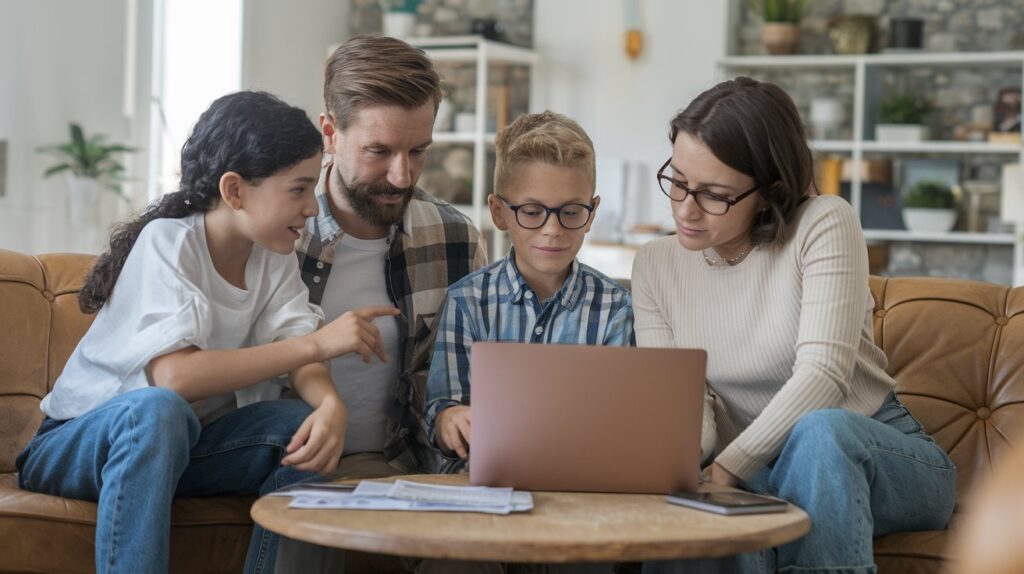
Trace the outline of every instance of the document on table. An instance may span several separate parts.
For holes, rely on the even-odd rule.
[[[333,492],[326,490],[298,489],[281,493],[293,498],[288,508],[391,510],[459,512],[475,512],[497,514],[530,511],[533,507],[532,495],[528,492],[504,488],[435,485],[399,480],[394,483],[364,480],[360,482],[353,492]]]

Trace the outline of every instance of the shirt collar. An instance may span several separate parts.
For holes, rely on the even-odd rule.
[[[560,304],[567,309],[571,309],[576,305],[583,288],[583,279],[579,261],[573,258],[570,272],[561,288],[553,297],[558,299]],[[531,289],[515,265],[515,249],[513,247],[506,256],[502,271],[508,283],[511,301],[517,304],[521,303],[526,291]]]
[[[328,181],[334,162],[329,160],[323,165],[315,191],[319,212],[315,220],[316,229],[319,229],[319,235],[322,245],[329,249],[340,239],[344,232],[339,223],[333,216],[330,206],[330,202],[328,190]],[[407,208],[403,218],[393,226],[389,233],[390,238],[397,233],[405,234],[406,226],[405,221],[409,216],[409,209]]]

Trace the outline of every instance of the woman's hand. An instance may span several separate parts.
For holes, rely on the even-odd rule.
[[[719,485],[736,488],[739,484],[739,479],[728,471],[718,463],[712,463],[707,469],[705,473],[709,483]]]
[[[394,307],[378,306],[360,309],[347,312],[310,335],[316,346],[320,361],[327,361],[337,356],[352,352],[360,354],[365,363],[370,363],[374,354],[382,361],[387,362],[388,358],[383,348],[379,330],[372,322],[376,318],[384,316],[396,316],[400,311]]]
[[[470,427],[470,407],[465,405],[459,405],[447,408],[437,415],[436,426],[437,439],[442,447],[449,451],[454,451],[461,459],[468,459],[469,455]]]
[[[327,475],[334,471],[339,463],[344,444],[347,420],[347,409],[336,395],[324,398],[319,406],[306,419],[292,438],[286,449],[287,455],[282,461],[283,466],[292,466],[298,470]]]

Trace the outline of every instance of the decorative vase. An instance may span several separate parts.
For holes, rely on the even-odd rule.
[[[818,139],[837,139],[839,130],[845,115],[841,100],[831,97],[816,97],[811,100],[809,118],[813,127],[814,137]]]
[[[68,174],[67,178],[68,190],[68,249],[80,252],[97,254],[102,251],[104,238],[103,231],[105,226],[101,219],[109,211],[105,196],[114,194],[106,193],[103,189],[103,184],[94,178],[82,177]]]
[[[894,17],[890,19],[890,28],[888,42],[888,50],[893,51],[916,51],[923,49],[923,35],[924,21],[918,18],[904,17]]]
[[[68,220],[71,227],[77,229],[91,229],[96,227],[98,223],[98,205],[102,191],[101,184],[97,179],[72,175],[68,175],[67,180],[69,190],[68,201]]]
[[[909,208],[905,207],[902,211],[903,218],[906,228],[912,232],[935,233],[945,233],[950,231],[956,222],[958,212],[954,209],[920,208]]]
[[[397,11],[388,11],[383,14],[383,34],[389,36],[400,39],[406,39],[411,37],[415,29],[416,21],[416,14],[411,12]]]
[[[800,29],[798,25],[793,23],[771,22],[765,22],[762,27],[762,41],[766,51],[770,54],[777,55],[792,54],[796,52],[800,37]]]
[[[848,55],[863,54],[870,52],[875,29],[875,17],[866,15],[849,15],[838,18],[829,25],[829,38],[834,54]]]

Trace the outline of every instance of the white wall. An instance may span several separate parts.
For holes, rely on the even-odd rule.
[[[8,141],[7,195],[0,197],[0,248],[32,253],[83,249],[75,237],[69,237],[66,221],[66,185],[61,176],[44,180],[41,176],[52,160],[34,151],[37,146],[66,141],[68,122],[77,121],[89,132],[105,132],[111,141],[130,143],[144,149],[148,144],[148,104],[153,0],[138,0],[139,22],[137,113],[135,121],[122,115],[123,99],[126,0],[0,0],[0,138]],[[268,90],[305,109],[314,121],[321,108],[322,66],[328,45],[345,40],[348,2],[343,0],[304,0],[292,3],[279,0],[246,0],[245,12],[243,85],[248,88]],[[144,197],[145,149],[126,160],[137,182],[132,190]]]
[[[0,0],[0,107],[0,138],[9,140],[7,195],[0,199],[0,248],[29,252],[53,251],[73,248],[74,240],[67,236],[64,220],[66,185],[60,177],[43,180],[41,175],[53,160],[34,152],[37,146],[67,141],[69,121],[79,122],[87,132],[104,132],[113,141],[129,141],[131,124],[122,114],[125,20],[125,0],[92,0],[85,2],[58,0]]]
[[[300,2],[275,0],[245,0],[245,18],[242,83],[245,88],[269,91],[291,104],[305,109],[314,122],[322,109],[323,64],[327,54],[328,46],[342,42],[347,38],[349,0],[304,0]]]
[[[576,118],[588,132],[594,142],[598,157],[614,157],[644,163],[644,171],[640,174],[649,185],[640,188],[654,201],[645,202],[646,220],[668,216],[667,202],[663,203],[654,182],[654,172],[672,151],[667,138],[669,120],[695,96],[715,83],[718,78],[714,62],[726,53],[726,34],[729,3],[724,0],[641,0],[641,29],[644,35],[643,53],[637,61],[629,60],[624,49],[624,10],[622,1],[562,0],[536,0],[534,39],[542,60],[534,86],[534,103]]]
[[[75,248],[64,224],[65,183],[59,178],[43,180],[41,175],[50,160],[33,152],[37,146],[65,140],[68,121],[80,121],[87,130],[107,133],[111,140],[147,144],[145,95],[148,91],[148,32],[140,25],[139,78],[139,115],[134,123],[122,115],[125,20],[125,0],[0,0],[0,138],[9,140],[7,196],[0,198],[0,247],[31,253]],[[713,61],[724,53],[728,3],[720,0],[641,0],[644,53],[636,62],[627,59],[623,47],[624,18],[622,1],[535,0],[535,44],[542,57],[535,84],[535,103],[573,116],[590,132],[600,157],[615,157],[642,162],[653,183],[653,172],[669,152],[666,123],[677,110],[717,79]],[[242,82],[246,88],[267,90],[302,108],[314,119],[322,107],[322,65],[328,46],[346,39],[347,0],[304,0],[300,2],[246,0]],[[141,24],[151,18],[152,0],[139,0]],[[649,217],[665,213],[653,194]],[[144,155],[140,154],[131,161],[137,174]],[[649,194],[658,193],[652,182]]]

